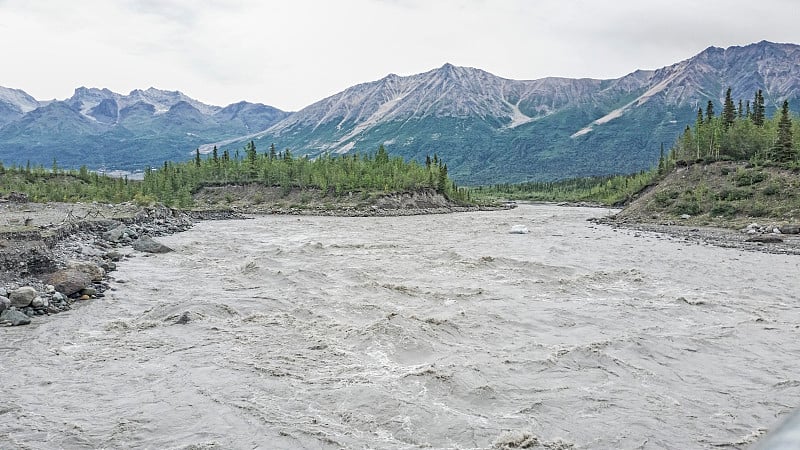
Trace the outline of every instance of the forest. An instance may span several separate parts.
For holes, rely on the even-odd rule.
[[[338,196],[352,192],[385,193],[428,188],[433,189],[455,202],[465,203],[470,201],[470,190],[458,186],[448,177],[447,166],[437,155],[427,158],[424,165],[413,161],[405,161],[400,157],[391,157],[382,145],[373,154],[324,155],[312,160],[307,157],[294,157],[288,149],[278,152],[273,144],[266,152],[259,153],[252,141],[241,150],[219,152],[216,146],[206,158],[196,150],[194,159],[182,163],[166,162],[159,168],[147,168],[141,181],[113,177],[90,171],[85,167],[75,170],[61,170],[55,160],[49,170],[41,166],[5,167],[0,162],[0,188],[4,192],[22,192],[35,202],[53,201],[70,202],[86,201],[113,202],[135,201],[142,204],[159,202],[172,207],[189,208],[193,206],[192,195],[205,186],[257,183],[280,188],[287,194],[294,189],[318,189],[327,195]]]

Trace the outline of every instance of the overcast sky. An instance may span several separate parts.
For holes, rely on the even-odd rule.
[[[656,69],[691,57],[709,46],[725,47],[762,41],[800,43],[800,0],[326,0],[0,0],[0,86],[22,89],[40,100],[68,98],[77,86],[104,87],[120,93],[151,87],[180,91],[203,102],[222,106],[241,100],[264,103],[292,112],[355,84],[376,80],[390,73],[409,75],[433,69],[447,63],[478,68],[511,79],[538,79],[546,76],[616,78],[638,69]]]

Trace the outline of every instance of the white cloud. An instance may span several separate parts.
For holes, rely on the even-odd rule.
[[[79,85],[106,87],[119,92],[152,86],[179,90],[208,103],[225,104],[244,99],[294,110],[360,82],[372,81],[390,73],[405,75],[429,70],[446,62],[480,68],[507,78],[530,79],[552,76],[616,78],[639,68],[657,68],[692,56],[708,46],[740,45],[765,40],[800,43],[800,31],[793,23],[799,10],[793,0],[746,1],[738,0],[675,1],[503,0],[342,0],[335,2],[311,0],[275,1],[241,0],[87,0],[75,3],[52,0],[0,0],[0,39],[3,64],[0,85],[24,89],[38,98],[66,98]]]

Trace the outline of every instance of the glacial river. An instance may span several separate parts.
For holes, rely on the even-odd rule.
[[[608,210],[525,204],[515,210],[388,218],[266,216],[248,220],[199,223],[190,231],[158,239],[177,251],[152,257],[136,252],[119,264],[109,296],[80,304],[70,312],[36,320],[28,327],[0,328],[0,448],[46,449],[145,448],[207,449],[302,448],[550,448],[641,449],[746,448],[800,403],[800,258],[693,244],[659,235],[614,229],[586,221]],[[529,228],[529,234],[510,234],[515,224]]]

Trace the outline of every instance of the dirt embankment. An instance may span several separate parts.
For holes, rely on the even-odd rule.
[[[603,223],[645,231],[664,233],[691,241],[707,243],[720,246],[775,253],[800,254],[800,176],[794,171],[771,167],[760,167],[744,162],[717,162],[709,164],[693,164],[677,168],[667,175],[657,184],[643,191],[618,214],[602,219]]]
[[[229,210],[247,214],[288,214],[354,216],[387,216],[433,214],[490,209],[498,209],[498,207],[490,207],[458,204],[431,189],[422,189],[411,191],[387,193],[369,192],[351,192],[339,195],[317,189],[287,189],[276,187],[251,184],[246,185],[211,186],[203,188],[194,194],[195,209],[200,211]]]

